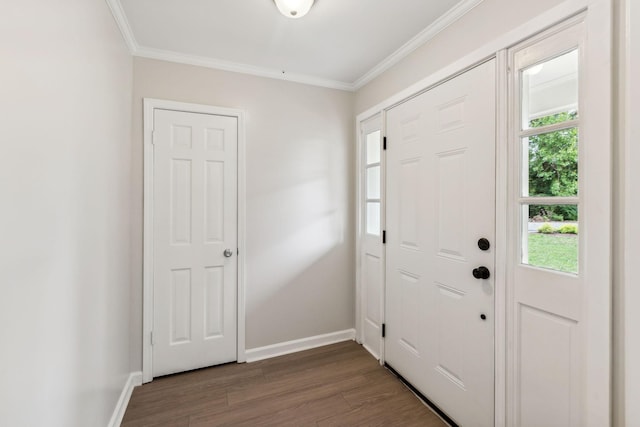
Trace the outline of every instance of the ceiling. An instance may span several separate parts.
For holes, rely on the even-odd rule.
[[[407,55],[483,0],[317,0],[309,14],[300,19],[289,19],[280,14],[272,0],[107,0],[131,50],[134,55],[199,65],[353,91],[362,86]]]

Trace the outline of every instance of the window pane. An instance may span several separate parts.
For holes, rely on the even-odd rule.
[[[375,166],[367,169],[367,189],[366,193],[368,199],[380,199],[380,185],[381,187],[380,178],[380,166]]]
[[[523,224],[525,228],[522,235],[527,237],[522,241],[522,262],[532,266],[578,274],[578,205],[523,205]]]
[[[367,234],[376,235],[380,235],[380,202],[368,202],[366,212],[366,226]]]
[[[523,139],[523,152],[528,154],[523,155],[524,171],[528,170],[528,177],[522,177],[528,182],[523,182],[522,191],[524,197],[533,196],[548,197],[552,196],[567,197],[577,196],[578,192],[578,128],[571,128],[533,136]]]
[[[380,163],[380,137],[381,133],[378,129],[378,131],[373,132],[366,135],[366,163],[369,164]]]
[[[578,50],[575,50],[545,62],[534,65],[522,71],[522,128],[527,129],[560,122],[576,118],[578,113]]]

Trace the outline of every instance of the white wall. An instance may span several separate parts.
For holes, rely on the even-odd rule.
[[[108,8],[103,0],[3,1],[0,19],[0,196],[0,426],[106,426],[129,373],[128,354],[130,262],[129,217],[130,142],[132,62]]]
[[[354,327],[354,191],[353,94],[277,80],[155,60],[136,58],[134,62],[133,144],[133,263],[131,361],[133,369],[141,369],[142,294],[142,209],[143,159],[142,98],[147,97],[242,109],[246,111],[247,248],[240,248],[247,254],[246,295],[246,348],[249,349]]]
[[[413,52],[396,65],[357,91],[355,105],[355,113],[361,113],[451,63],[470,53],[554,6],[561,4],[562,0],[485,0],[475,8],[440,33],[434,38]]]

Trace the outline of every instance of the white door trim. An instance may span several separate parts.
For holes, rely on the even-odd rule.
[[[640,164],[640,150],[637,143],[640,137],[640,123],[637,119],[640,114],[640,85],[637,80],[640,70],[640,14],[640,4],[635,0],[628,0],[624,3],[624,40],[623,65],[624,69],[623,88],[623,134],[621,138],[623,146],[621,150],[624,156],[623,184],[624,188],[623,201],[624,205],[623,220],[621,231],[624,235],[617,237],[623,241],[623,253],[617,255],[623,258],[622,278],[618,292],[622,294],[623,302],[620,306],[623,326],[622,337],[624,355],[619,355],[614,359],[614,363],[624,362],[621,377],[622,387],[622,419],[620,425],[638,425],[640,421],[640,385],[637,380],[640,374],[640,334],[637,326],[640,322],[640,311],[636,308],[640,302],[640,291],[638,287],[634,260],[640,259],[640,227],[635,216],[640,209],[640,196],[635,185],[640,182],[640,168],[631,166]]]
[[[154,181],[152,136],[154,125],[154,110],[159,109],[234,117],[238,119],[238,231],[238,245],[239,251],[237,260],[238,264],[237,291],[237,363],[246,362],[245,345],[245,259],[246,247],[245,240],[246,220],[245,141],[245,129],[244,114],[242,110],[148,98],[143,98],[144,140],[144,186],[143,207],[144,211],[143,244],[143,332],[142,339],[143,357],[142,366],[144,383],[152,380],[153,349],[151,341],[151,334],[153,327],[153,238],[153,189]]]
[[[506,341],[507,331],[506,314],[507,300],[507,270],[506,266],[508,237],[507,228],[503,225],[507,223],[508,189],[506,181],[508,174],[508,154],[509,150],[508,125],[508,81],[506,72],[508,64],[507,53],[506,49],[501,49],[496,56],[496,148],[495,195],[496,199],[495,222],[495,238],[496,244],[494,294],[494,315],[495,319],[494,328],[495,333],[494,346],[494,407],[495,427],[506,427],[507,397],[506,393],[507,385],[507,345]]]

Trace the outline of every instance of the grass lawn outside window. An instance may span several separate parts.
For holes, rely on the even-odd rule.
[[[528,251],[529,265],[577,274],[578,270],[578,239],[577,235],[548,234],[534,233],[530,233],[528,237]]]

